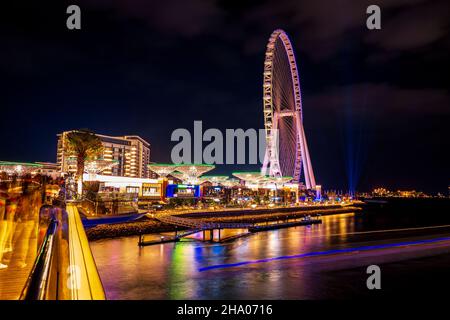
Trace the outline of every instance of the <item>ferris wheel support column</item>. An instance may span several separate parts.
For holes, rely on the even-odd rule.
[[[271,134],[270,139],[269,145],[267,147],[269,151],[269,164],[270,162],[269,171],[269,175],[273,176],[274,177],[282,177],[282,175],[279,162],[279,154],[278,149],[279,151],[278,128],[278,119],[279,117],[277,113],[274,113],[273,119],[274,119],[272,126]]]
[[[269,156],[269,152],[267,147],[266,146],[265,153],[262,169],[261,167],[261,175],[266,176],[264,175],[268,175],[268,170]]]
[[[268,174],[273,177],[291,177],[293,182],[300,183],[301,170],[304,169],[305,184],[308,189],[313,189],[316,185],[303,126],[301,92],[297,65],[292,45],[286,33],[282,29],[277,29],[271,35],[268,42],[265,56],[263,78],[263,102],[264,122],[266,133],[266,151],[263,166],[261,170],[261,174]],[[283,148],[279,149],[278,135],[279,134]],[[285,121],[278,125],[279,120]],[[288,116],[287,120],[281,119]]]
[[[304,142],[305,146],[305,153],[306,157],[304,164],[304,170],[309,172],[309,176],[310,186],[311,189],[315,189],[316,188],[316,184],[314,175],[312,167],[307,144],[306,140],[306,138]]]
[[[296,124],[298,129],[301,153],[306,187],[309,189],[314,189],[316,186],[315,179],[312,167],[311,161],[307,144],[303,125],[299,117],[296,117]]]
[[[266,140],[266,147],[264,160],[263,165],[261,169],[261,175],[268,175],[276,177],[281,177],[281,171],[279,162],[278,141],[279,143],[278,136],[278,116],[275,112],[273,119],[274,119],[270,133]]]
[[[308,168],[310,179],[310,181],[312,189],[315,189],[316,187],[316,183],[314,174],[311,162],[308,146],[307,144],[303,126],[302,127],[303,136],[305,140],[305,147],[306,157],[307,159],[306,164]]]

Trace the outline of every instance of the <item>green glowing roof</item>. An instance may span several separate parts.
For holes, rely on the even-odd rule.
[[[232,172],[233,176],[234,174],[238,174],[242,175],[244,174],[255,175],[259,175],[264,176],[260,174],[262,173],[258,171],[242,171],[240,172]]]
[[[187,163],[179,163],[181,164],[176,164],[176,166],[191,166],[206,167],[215,167],[215,165],[207,164],[197,164],[193,163],[195,164]]]
[[[36,167],[43,167],[43,165],[42,164],[32,163],[20,162],[4,161],[0,161],[0,166],[16,166],[21,165],[19,166]]]
[[[172,163],[150,163],[146,165],[149,166],[171,166],[175,167],[184,166],[192,166],[209,167],[214,167],[214,165],[206,164],[202,164],[180,163],[176,164]]]
[[[164,163],[150,163],[146,165],[149,166],[158,166],[165,167],[170,166],[168,167],[172,166],[175,167],[179,165],[176,164]]]
[[[202,175],[201,177],[207,178],[218,177],[230,177],[227,175]]]

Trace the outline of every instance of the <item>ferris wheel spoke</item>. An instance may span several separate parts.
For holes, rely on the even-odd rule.
[[[263,167],[272,175],[292,176],[295,182],[299,182],[302,171],[305,177],[305,183],[308,188],[315,188],[315,182],[303,127],[302,116],[301,95],[298,71],[292,45],[286,33],[282,30],[275,30],[270,37],[266,52],[264,67],[264,82],[263,93],[265,124],[268,146],[267,144],[266,156]],[[278,132],[278,144],[274,132]]]

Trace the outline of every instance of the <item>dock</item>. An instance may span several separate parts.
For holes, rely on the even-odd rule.
[[[266,231],[297,226],[302,226],[316,224],[321,224],[323,220],[319,219],[313,219],[309,220],[304,220],[289,222],[280,223],[263,225],[257,225],[247,228],[251,232],[257,232]]]
[[[138,246],[147,246],[180,241],[182,238],[195,233],[203,232],[203,241],[214,241],[214,230],[218,230],[218,242],[227,241],[252,233],[296,226],[302,226],[322,223],[322,219],[313,218],[297,220],[291,222],[287,221],[278,223],[268,224],[232,223],[225,223],[221,222],[215,223],[207,222],[195,219],[176,217],[178,216],[165,216],[157,218],[159,221],[184,228],[188,228],[187,230],[179,232],[176,231],[174,235],[162,236],[158,239],[149,240],[145,240],[145,236],[141,234],[138,241]],[[246,229],[249,231],[243,234],[221,239],[221,235],[220,230],[224,229]],[[209,237],[205,236],[209,232]]]

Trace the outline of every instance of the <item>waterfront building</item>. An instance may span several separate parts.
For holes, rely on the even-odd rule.
[[[12,175],[20,176],[29,175],[33,176],[38,175],[51,177],[53,179],[58,179],[61,175],[59,170],[59,166],[55,163],[47,162],[20,162],[4,161],[0,161],[0,173],[9,176],[14,176]]]
[[[252,200],[258,202],[285,203],[295,203],[300,201],[300,193],[306,191],[303,184],[295,183],[291,183],[292,177],[274,177],[267,175],[263,175],[259,172],[233,172],[233,176],[238,177],[245,187],[237,190],[240,191],[233,197],[239,199],[244,199],[245,201]],[[245,190],[245,196],[243,196],[243,190]]]
[[[43,167],[41,164],[35,163],[22,162],[8,161],[0,161],[0,173],[4,174],[8,176],[22,176],[27,174],[31,174],[32,175],[36,174],[39,169]]]
[[[34,162],[37,164],[41,165],[41,167],[38,167],[35,171],[36,174],[45,175],[51,177],[52,179],[56,179],[60,177],[61,175],[60,168],[58,164],[57,163],[47,162]]]
[[[85,173],[82,179],[86,182],[99,183],[98,194],[128,194],[139,198],[139,201],[150,200],[162,201],[164,197],[163,183],[158,179],[144,178],[126,177],[107,175],[101,175],[97,174],[94,178],[92,175]]]
[[[150,172],[147,165],[150,161],[150,144],[140,137],[135,135],[117,136],[111,136],[96,134],[101,140],[103,147],[103,159],[116,162],[116,165],[103,171],[103,175],[131,177],[142,178],[150,178]],[[71,155],[64,153],[65,136],[72,131],[66,131],[57,135],[58,139],[57,148],[57,163],[62,173],[72,173],[76,172],[76,163],[69,161]]]
[[[163,184],[163,192],[165,192],[165,197],[170,198],[180,198],[197,199],[202,197],[202,190],[200,186],[202,180],[201,176],[205,173],[215,168],[215,165],[201,164],[174,164],[152,163],[148,165],[149,170],[154,173],[159,177],[159,181]],[[173,178],[171,182],[169,176]]]

